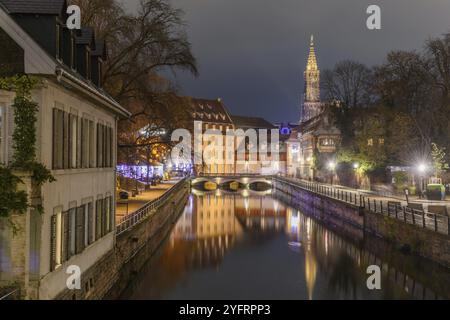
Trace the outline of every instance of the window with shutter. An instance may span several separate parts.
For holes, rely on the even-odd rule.
[[[95,240],[97,240],[101,238],[102,236],[102,210],[103,212],[102,205],[103,201],[100,199],[96,201],[96,218],[95,225],[96,233]]]
[[[82,168],[89,168],[89,150],[90,152],[89,143],[89,120],[83,118],[81,122],[81,150],[82,164]]]
[[[85,229],[85,205],[82,205],[76,209],[76,252],[77,254],[81,253],[84,250],[85,246],[85,233],[84,235]]]
[[[95,136],[94,123],[93,121],[89,121],[89,167],[94,169],[96,161],[95,158]]]
[[[70,164],[70,168],[77,168],[77,163],[78,157],[77,153],[78,145],[78,120],[76,115],[70,114],[69,117],[69,144]]]
[[[103,127],[101,124],[97,124],[97,167],[101,168],[102,166],[103,168],[103,131],[102,127]]]
[[[102,198],[102,236],[104,236],[107,234],[109,223],[109,218],[107,210],[108,210],[107,199],[108,198],[104,198],[103,200]]]
[[[69,258],[76,254],[76,217],[77,209],[75,208],[71,208],[73,209],[69,209]]]
[[[82,132],[81,129],[82,118],[77,116],[76,117],[77,130],[76,149],[76,168],[82,168],[82,153],[81,146],[82,148],[81,137]]]
[[[62,213],[62,233],[61,254],[61,261],[62,263],[68,260],[69,256],[69,233],[70,229],[69,222],[69,215],[68,211],[66,211]]]
[[[50,265],[51,271],[55,270],[57,264],[56,260],[57,244],[56,245],[57,237],[57,225],[56,227],[57,221],[57,217],[58,216],[55,215],[51,216],[51,242],[50,240],[51,247],[50,254],[51,258]]]
[[[63,160],[64,128],[64,112],[54,107],[53,112],[53,149],[52,147],[53,153],[53,169],[63,169]]]
[[[114,133],[113,129],[111,128],[109,128],[110,132],[110,142],[109,140],[110,146],[110,166],[113,167],[114,165],[114,141],[115,141],[113,133]]]
[[[63,114],[63,169],[68,169],[70,164],[69,151],[69,135],[70,137],[69,130],[69,114],[65,112]]]
[[[88,244],[92,244],[95,240],[95,236],[94,231],[95,231],[94,226],[94,211],[93,202],[90,202],[88,205]]]
[[[110,210],[111,212],[110,202],[110,198],[109,196],[105,198],[105,212],[106,216],[105,225],[105,230],[106,228],[105,234],[109,233],[111,230],[111,215]]]
[[[102,126],[102,136],[103,140],[102,147],[103,160],[102,167],[107,167],[107,133],[106,126]]]

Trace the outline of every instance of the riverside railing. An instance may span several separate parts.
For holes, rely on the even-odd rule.
[[[120,220],[116,227],[116,234],[117,236],[130,229],[141,221],[147,217],[155,210],[167,201],[168,198],[184,186],[186,182],[186,178],[184,178],[179,181],[172,187],[165,192],[164,194],[157,198],[148,202],[142,207],[136,211],[125,216]]]
[[[383,200],[364,195],[356,191],[347,190],[319,183],[284,177],[280,176],[276,176],[275,178],[293,186],[298,187],[337,200],[366,209],[371,212],[384,215],[391,218],[425,229],[447,235],[450,235],[450,218],[449,216],[412,208],[408,206],[402,206],[400,201]]]

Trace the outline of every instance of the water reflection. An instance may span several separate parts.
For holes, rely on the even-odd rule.
[[[429,279],[428,270],[433,270],[435,278],[448,283],[450,273],[447,269],[421,262],[418,269],[405,264],[408,274],[397,266],[392,266],[369,252],[361,241],[353,242],[322,226],[293,207],[286,205],[286,200],[279,200],[274,196],[248,193],[244,194],[233,194],[218,192],[191,196],[183,214],[178,221],[160,255],[148,262],[137,278],[123,294],[123,298],[144,299],[374,299],[435,298],[437,294],[432,284],[425,285],[414,278]],[[369,291],[366,286],[366,267],[371,264],[381,265],[383,271],[382,290]],[[438,288],[438,296],[449,297],[448,289]],[[398,253],[391,251],[386,253],[392,262]],[[403,257],[396,257],[403,261]]]

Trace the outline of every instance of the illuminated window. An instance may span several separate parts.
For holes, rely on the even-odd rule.
[[[384,145],[384,141],[385,143],[384,138],[380,138],[379,140],[379,144],[382,145]]]
[[[335,143],[334,139],[328,138],[324,138],[320,140],[320,145],[323,146],[334,146],[335,144]]]
[[[368,139],[368,146],[373,146],[373,139],[371,138],[372,139]]]

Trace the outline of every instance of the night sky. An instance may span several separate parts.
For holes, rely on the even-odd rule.
[[[319,67],[323,71],[343,59],[351,59],[371,65],[381,63],[390,50],[399,49],[406,50],[422,48],[425,40],[450,31],[450,0],[260,0],[171,0],[173,5],[184,10],[188,33],[200,70],[200,77],[194,78],[189,74],[178,73],[175,79],[182,94],[205,98],[221,98],[233,114],[261,116],[271,121],[297,122],[299,118],[299,108],[303,85],[303,71],[306,64],[310,34],[314,34]],[[366,27],[366,10],[369,4],[379,4],[382,12],[382,30],[369,31]],[[125,6],[131,10],[135,9],[139,0],[127,0]]]

